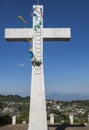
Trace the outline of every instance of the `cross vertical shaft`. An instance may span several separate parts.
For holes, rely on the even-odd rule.
[[[43,25],[43,6],[39,5],[34,5],[33,8],[33,52],[34,56],[38,61],[41,60],[42,64],[40,66],[36,66],[32,65],[32,71],[31,88],[31,92],[30,99],[31,97],[30,104],[29,121],[29,123],[28,130],[47,130],[47,123],[46,110],[45,93],[44,80],[43,63],[43,39],[42,35]]]

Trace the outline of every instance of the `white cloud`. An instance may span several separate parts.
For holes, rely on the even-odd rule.
[[[26,65],[24,63],[20,63],[16,66],[20,67],[24,67]]]

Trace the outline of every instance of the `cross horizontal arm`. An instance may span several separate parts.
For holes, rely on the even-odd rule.
[[[71,36],[71,32],[70,28],[44,28],[43,31],[43,40],[46,41],[61,41],[64,40],[62,41],[70,40]],[[27,39],[32,39],[33,37],[33,29],[26,28],[16,29],[18,28],[7,29],[9,28],[5,29],[5,39],[8,41],[27,41]]]
[[[15,28],[10,28],[8,29],[9,28],[5,29],[5,39],[8,41],[25,41],[28,39],[26,38],[32,39],[33,30],[32,29],[22,28],[19,29]]]
[[[43,33],[43,37],[44,41],[65,41],[70,40],[71,37],[71,33],[70,28],[44,28]]]

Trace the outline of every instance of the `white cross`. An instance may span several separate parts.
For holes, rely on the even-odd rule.
[[[33,53],[36,60],[41,60],[42,63],[38,66],[33,64],[32,67],[32,72],[31,89],[31,93],[30,98],[31,96],[30,105],[30,110],[28,130],[47,130],[47,120],[46,113],[45,90],[44,80],[43,63],[43,41],[65,41],[70,40],[71,36],[71,33],[70,28],[43,28],[43,6],[41,5],[34,5],[33,8],[33,29],[25,28],[18,29],[14,28],[10,29],[5,29],[5,39],[8,41],[27,41],[27,39],[32,40],[33,42]]]

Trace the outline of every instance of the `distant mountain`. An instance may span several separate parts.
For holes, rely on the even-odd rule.
[[[47,94],[47,99],[51,99],[56,100],[65,101],[78,100],[89,100],[89,94],[63,94],[57,93],[53,93],[51,94]]]

